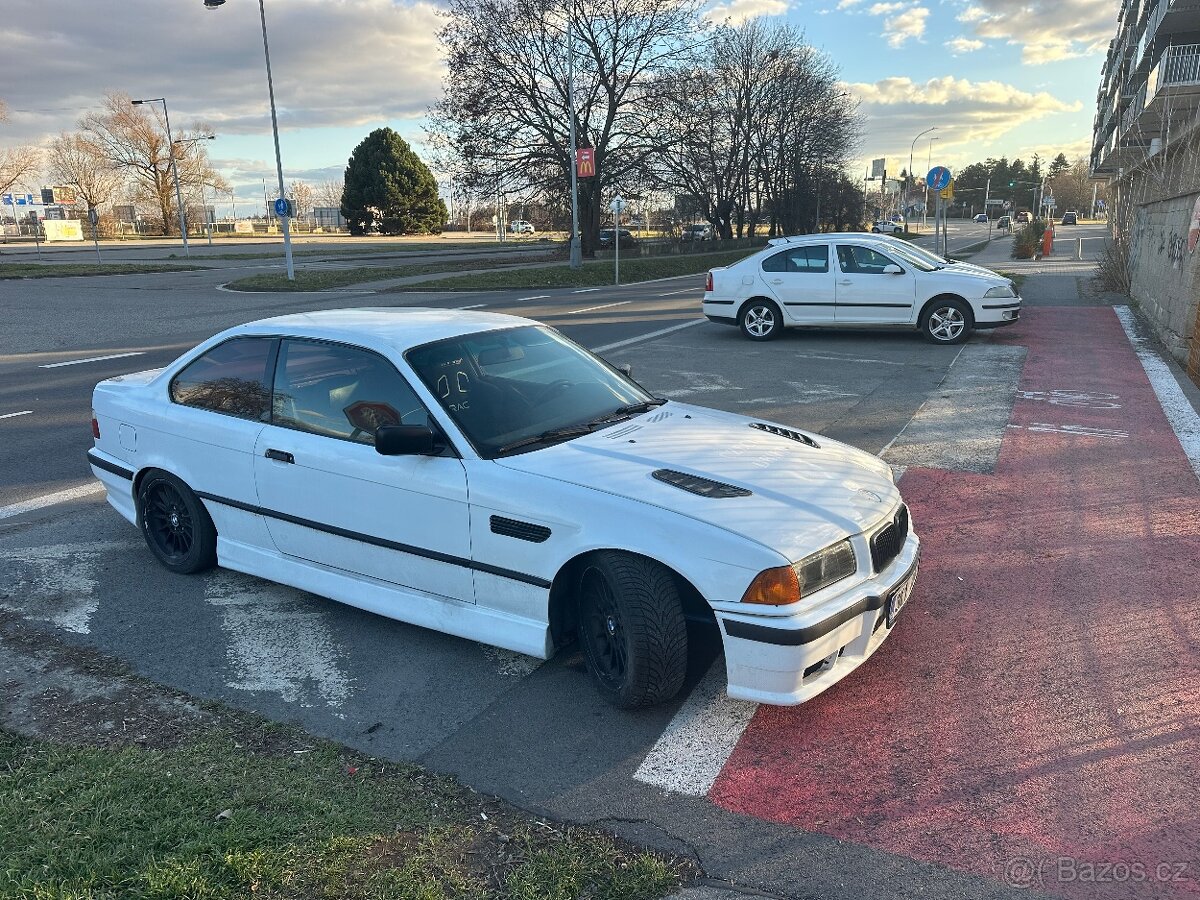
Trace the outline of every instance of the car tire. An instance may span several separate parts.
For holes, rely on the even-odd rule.
[[[192,574],[209,569],[216,565],[217,532],[210,516],[200,500],[185,483],[171,474],[161,471],[152,471],[143,478],[138,488],[137,503],[139,525],[150,550],[165,568],[178,574]]]
[[[961,343],[967,339],[973,327],[973,315],[969,306],[961,299],[945,297],[936,299],[929,304],[922,316],[921,329],[927,340],[936,344],[949,345]]]
[[[681,598],[671,571],[646,557],[606,550],[590,556],[580,573],[578,588],[578,637],[594,684],[604,700],[621,709],[636,709],[667,701],[680,691],[687,671],[688,639]]]
[[[744,304],[738,316],[738,324],[744,336],[753,341],[765,341],[775,339],[783,329],[782,315],[778,306],[772,301],[761,299],[752,299]]]
[[[873,232],[871,233],[881,233],[879,228],[877,227],[872,227],[871,231]]]

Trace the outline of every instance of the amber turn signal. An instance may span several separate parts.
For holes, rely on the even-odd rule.
[[[795,570],[790,565],[765,570],[756,576],[742,597],[742,602],[770,605],[785,605],[798,602],[800,598],[800,586]]]

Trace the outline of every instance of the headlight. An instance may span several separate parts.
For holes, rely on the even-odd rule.
[[[853,574],[857,569],[856,557],[848,539],[813,554],[794,564],[765,570],[758,575],[744,593],[742,602],[769,605],[785,605],[799,601],[802,597],[829,586]]]
[[[987,290],[983,297],[987,298],[1011,298],[1017,296],[1011,284],[993,287]]]

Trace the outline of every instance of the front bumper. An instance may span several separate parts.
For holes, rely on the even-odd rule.
[[[792,617],[769,617],[718,612],[717,616],[724,642],[729,696],[774,705],[790,706],[805,702],[841,680],[870,657],[904,617],[904,612],[890,625],[886,620],[888,597],[917,573],[920,541],[911,531],[901,552],[882,573],[813,610]]]
[[[1019,320],[1022,306],[1022,298],[1018,297],[1011,299],[1000,299],[979,301],[979,308],[974,310],[975,326],[979,328],[990,328],[1013,324]]]

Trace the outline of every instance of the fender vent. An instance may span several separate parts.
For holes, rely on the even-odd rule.
[[[551,536],[551,529],[547,527],[517,520],[493,515],[490,519],[490,529],[493,533],[531,542],[538,543],[546,541]]]
[[[715,499],[724,499],[751,496],[752,492],[748,490],[675,470],[660,469],[652,472],[652,477],[658,480],[697,495]]]
[[[820,446],[816,441],[804,434],[785,428],[779,426],[762,423],[752,423],[749,427],[786,438],[803,444],[819,450]]]

